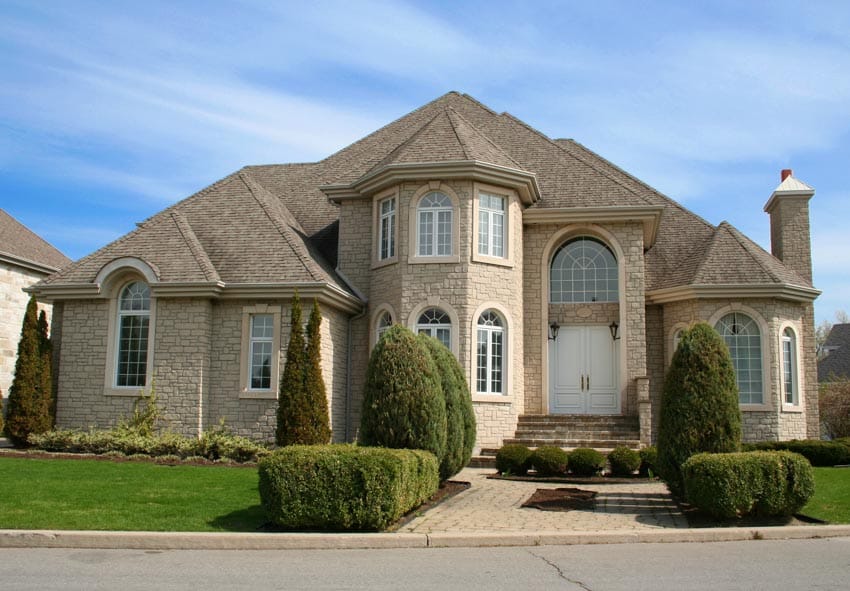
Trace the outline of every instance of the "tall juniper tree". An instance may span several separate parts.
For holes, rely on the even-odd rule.
[[[304,380],[305,369],[304,348],[305,344],[302,321],[302,312],[297,290],[291,304],[291,328],[284,369],[281,377],[279,390],[277,416],[276,441],[278,447],[300,443],[301,429],[300,416],[305,403]]]
[[[307,338],[304,383],[305,403],[303,411],[307,414],[302,418],[305,422],[304,439],[301,443],[308,444],[324,444],[329,442],[331,437],[326,388],[322,373],[321,360],[321,336],[320,331],[322,319],[318,303],[314,298],[313,305],[307,327]]]
[[[53,362],[52,355],[53,349],[51,340],[49,336],[49,327],[45,311],[41,310],[38,317],[37,328],[38,328],[39,354],[42,362],[41,383],[42,391],[49,394],[49,400],[48,415],[51,429],[55,424],[56,402],[56,392],[54,387],[53,372]]]
[[[52,423],[50,416],[50,411],[52,396],[52,386],[45,386],[51,383],[49,375],[49,364],[45,363],[44,347],[39,332],[37,304],[35,298],[31,298],[27,306],[22,326],[21,337],[18,346],[14,377],[9,393],[5,430],[7,435],[16,446],[27,446],[27,439],[30,433],[40,433],[50,430]],[[43,377],[47,372],[48,378]]]

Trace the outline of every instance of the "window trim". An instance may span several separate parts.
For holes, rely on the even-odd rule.
[[[460,200],[457,193],[445,183],[438,181],[430,181],[419,188],[411,197],[409,203],[408,226],[408,264],[455,263],[460,262],[460,240],[459,222],[461,215]],[[447,196],[452,205],[452,218],[451,222],[452,234],[452,250],[450,255],[419,255],[419,204],[425,196],[433,192],[438,192]]]
[[[154,371],[154,357],[156,337],[156,299],[152,285],[146,277],[130,272],[117,277],[111,277],[108,282],[113,289],[107,289],[109,300],[109,318],[107,332],[107,353],[104,387],[104,395],[134,397],[150,395],[151,387],[155,380]],[[148,332],[146,373],[145,386],[117,386],[120,327],[120,308],[119,301],[124,288],[135,282],[145,283],[150,291],[150,309],[148,313]]]
[[[277,399],[279,384],[281,333],[281,314],[282,307],[263,304],[242,307],[242,313],[239,394],[239,399]],[[258,315],[271,315],[273,328],[272,345],[271,383],[269,389],[252,389],[250,385],[251,375],[251,345],[253,341],[251,337],[251,318]]]
[[[374,196],[372,202],[372,269],[396,263],[399,259],[399,248],[400,244],[399,237],[400,203],[398,187],[394,187],[379,193]],[[383,229],[381,209],[381,203],[392,199],[395,203],[394,218],[391,240],[393,247],[393,255],[386,258],[381,258],[381,250],[383,235],[382,233]]]
[[[394,309],[389,303],[382,303],[376,307],[371,318],[369,334],[370,346],[370,350],[376,345],[379,339],[378,336],[379,322],[384,314],[389,314],[395,324],[399,322],[399,318]]]
[[[804,385],[804,374],[802,370],[800,353],[801,349],[800,340],[800,330],[794,323],[785,321],[780,324],[778,336],[779,348],[778,352],[779,362],[779,393],[782,412],[803,412],[804,407],[803,402],[805,390]],[[796,387],[792,403],[787,402],[784,375],[785,368],[784,345],[786,337],[784,333],[789,330],[793,333],[792,344],[792,382]]]
[[[770,340],[765,336],[771,334],[768,326],[759,312],[748,306],[736,302],[717,309],[707,322],[714,328],[719,320],[728,314],[736,312],[749,316],[756,324],[760,332],[761,339],[762,369],[762,403],[738,403],[742,412],[757,412],[774,410],[772,393],[772,366],[770,352]]]
[[[683,322],[676,322],[670,330],[669,335],[667,354],[667,368],[672,363],[672,359],[675,353],[677,346],[677,334],[681,340],[681,334],[691,326],[687,323]]]
[[[459,340],[460,326],[457,313],[453,307],[445,301],[436,297],[432,297],[414,307],[408,317],[407,322],[407,327],[418,335],[417,327],[419,318],[427,309],[434,308],[438,308],[445,312],[449,317],[451,325],[451,331],[450,335],[451,347],[449,347],[452,353],[457,357],[459,353]]]
[[[477,182],[473,184],[471,254],[474,262],[510,267],[515,265],[513,249],[514,243],[512,232],[514,221],[519,214],[518,209],[518,198],[516,192],[504,188]],[[480,196],[482,192],[488,194],[504,198],[505,202],[503,235],[504,239],[504,257],[499,257],[488,254],[480,254],[478,250],[478,237],[480,225]]]
[[[622,287],[621,282],[620,272],[623,262],[619,260],[614,248],[606,241],[592,234],[582,234],[580,233],[569,237],[554,248],[550,257],[546,271],[546,277],[548,293],[548,301],[553,304],[581,304],[588,305],[600,303],[601,304],[613,303],[620,304]],[[554,264],[558,255],[573,242],[586,241],[596,243],[606,250],[610,254],[614,261],[615,267],[615,271],[614,275],[617,282],[615,291],[616,299],[612,300],[608,299],[591,301],[582,300],[578,301],[572,300],[570,301],[554,299],[552,274]]]
[[[483,396],[506,396],[506,371],[508,352],[507,322],[499,311],[493,308],[487,308],[479,313],[475,319],[474,345],[475,357],[473,362],[475,371],[472,377],[475,383],[475,394]],[[492,340],[495,333],[501,334],[501,364],[500,391],[491,391],[492,383],[493,356],[492,349]],[[479,365],[478,354],[480,331],[485,331],[487,338],[486,364],[485,368],[486,376],[486,387],[484,392],[478,388],[478,371],[481,369]],[[492,313],[501,321],[501,327],[489,326],[480,324],[481,317],[487,313]]]

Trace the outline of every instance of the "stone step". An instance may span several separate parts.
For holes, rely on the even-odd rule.
[[[609,451],[617,447],[623,446],[639,450],[640,444],[639,438],[629,439],[606,439],[600,438],[578,439],[546,438],[524,439],[512,438],[504,440],[504,444],[521,444],[533,448],[541,446],[552,446],[559,447],[566,450],[571,450],[580,447],[587,447],[595,449],[601,452]]]

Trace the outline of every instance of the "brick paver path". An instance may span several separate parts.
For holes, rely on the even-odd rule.
[[[580,531],[629,530],[659,528],[686,528],[687,523],[662,482],[637,481],[633,484],[574,484],[495,480],[486,477],[494,473],[494,469],[466,468],[454,479],[471,482],[471,488],[459,494],[406,524],[400,531],[423,533],[448,532],[477,532]],[[565,512],[545,511],[520,506],[539,488],[554,488],[574,487],[598,492],[595,510],[574,510]]]

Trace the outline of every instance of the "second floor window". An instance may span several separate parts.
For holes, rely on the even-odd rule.
[[[395,256],[395,237],[396,215],[396,202],[395,197],[392,197],[379,202],[380,211],[378,249],[379,249],[379,260],[383,260],[391,258]]]
[[[500,196],[480,192],[478,231],[478,254],[487,256],[500,257],[505,257],[505,198]]]
[[[417,256],[451,256],[453,251],[452,237],[453,229],[453,207],[450,198],[445,194],[435,191],[427,194],[420,200],[417,211],[417,236],[418,240],[417,251]]]

